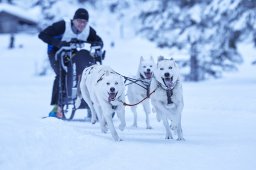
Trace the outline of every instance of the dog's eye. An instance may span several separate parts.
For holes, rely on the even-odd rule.
[[[146,66],[143,66],[143,68],[146,68]]]
[[[105,84],[110,85],[110,83],[108,82]]]
[[[171,65],[169,68],[170,69],[172,69]]]
[[[118,85],[118,82],[115,82],[115,85]]]
[[[160,70],[164,70],[164,68],[160,68]]]
[[[149,66],[152,67],[152,65]]]

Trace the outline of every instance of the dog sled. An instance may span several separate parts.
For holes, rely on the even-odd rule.
[[[83,54],[88,60],[84,66],[83,70],[84,69],[91,66],[95,64],[102,64],[102,62],[105,57],[105,52],[99,44],[83,41],[76,39],[72,39],[69,43],[62,47],[56,52],[55,59],[59,65],[58,69],[59,76],[58,89],[58,105],[61,109],[63,114],[63,120],[73,120],[75,114],[78,109],[86,109],[88,114],[90,114],[90,109],[86,102],[83,99],[82,102],[78,108],[76,108],[77,91],[77,87],[79,84],[79,77],[76,72],[76,65],[73,60],[73,57],[78,51],[83,50]],[[130,105],[132,104],[122,103],[126,106],[136,105],[140,103],[151,95],[148,90],[149,84],[145,84],[144,81],[131,78],[122,75],[120,75],[124,77],[125,81],[131,82],[127,84],[134,83],[147,89],[147,97],[141,101],[135,104]],[[91,44],[89,51],[83,47],[87,44]],[[143,85],[138,84],[138,81],[142,81]],[[115,114],[113,113],[112,118]]]
[[[102,47],[96,43],[90,43],[91,45],[90,50],[84,49],[84,47],[88,42],[76,39],[72,39],[67,45],[60,48],[57,52],[54,59],[58,62],[59,66],[59,79],[58,86],[59,90],[58,97],[58,105],[61,109],[63,113],[63,120],[72,120],[75,114],[78,109],[87,109],[87,113],[90,114],[90,110],[87,104],[83,99],[80,106],[76,109],[75,103],[77,96],[77,87],[79,84],[79,77],[77,74],[76,69],[78,69],[74,61],[73,62],[73,57],[79,50],[83,50],[82,55],[86,55],[83,57],[87,57],[87,61],[85,65],[82,66],[85,68],[95,64],[102,64],[102,60],[104,59],[105,55],[105,51],[102,51]]]

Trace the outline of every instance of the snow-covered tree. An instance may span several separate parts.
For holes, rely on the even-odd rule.
[[[56,0],[35,0],[31,6],[36,6],[41,8],[41,14],[40,19],[41,21],[39,27],[42,29],[51,24],[54,22],[55,22],[64,18],[68,18],[72,17],[77,7],[81,6],[81,7],[85,5],[86,3],[91,4],[93,4],[97,2],[96,0],[75,0],[77,1],[71,0],[64,0],[60,1]]]
[[[223,70],[235,70],[237,64],[242,62],[242,59],[236,48],[236,43],[249,37],[255,38],[255,22],[256,6],[254,1],[246,0],[224,0],[183,0],[179,1],[171,0],[153,1],[147,0],[143,0],[144,6],[140,15],[140,19],[142,23],[139,32],[152,41],[156,42],[159,47],[168,48],[176,48],[186,50],[189,54],[189,60],[186,61],[181,65],[190,67],[190,73],[186,76],[187,80],[197,81],[205,79],[209,77],[220,77]]]

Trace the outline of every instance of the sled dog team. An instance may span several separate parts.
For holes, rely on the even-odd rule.
[[[108,66],[100,65],[93,65],[85,69],[82,74],[80,85],[78,88],[78,94],[76,102],[76,107],[79,107],[82,99],[87,103],[92,113],[91,123],[95,124],[98,118],[101,130],[104,134],[109,129],[112,136],[115,141],[122,141],[118,134],[113,123],[112,114],[115,112],[120,121],[119,129],[124,130],[126,126],[125,115],[125,96],[127,96],[132,111],[134,115],[133,126],[137,128],[137,113],[136,108],[137,104],[142,104],[146,116],[146,128],[151,129],[152,128],[150,124],[149,115],[151,111],[150,102],[151,102],[153,112],[156,112],[157,120],[162,122],[166,131],[165,139],[173,139],[172,131],[177,135],[177,140],[184,140],[181,125],[181,114],[184,106],[183,99],[182,85],[181,83],[179,69],[174,59],[168,59],[160,56],[156,64],[154,62],[153,58],[147,59],[141,57],[137,75],[133,77],[127,86],[127,95],[125,90],[125,85],[123,77]]]

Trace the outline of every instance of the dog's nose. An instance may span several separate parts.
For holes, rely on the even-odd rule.
[[[169,77],[171,75],[169,73],[165,73],[164,75],[165,77]]]
[[[114,92],[115,90],[114,86],[113,88],[112,86],[110,89],[110,92]]]
[[[150,72],[152,70],[148,69],[147,68],[147,72]]]

